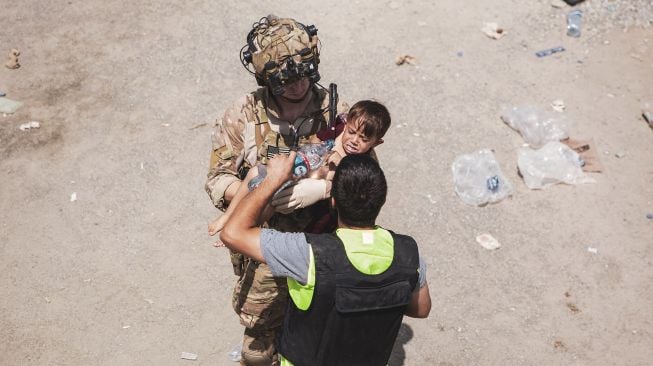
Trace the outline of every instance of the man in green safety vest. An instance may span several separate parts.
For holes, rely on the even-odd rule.
[[[270,160],[265,180],[244,198],[223,229],[220,238],[227,247],[268,265],[275,276],[287,278],[290,297],[278,346],[282,365],[386,365],[404,315],[423,319],[430,313],[431,301],[425,274],[426,267],[419,256],[416,242],[409,236],[399,235],[375,225],[375,221],[386,198],[387,184],[382,170],[374,159],[366,155],[349,155],[340,162],[332,182],[331,201],[338,215],[338,229],[332,234],[285,233],[259,227],[259,215],[283,183],[291,179],[291,170],[296,153],[291,152],[289,156],[278,155]]]

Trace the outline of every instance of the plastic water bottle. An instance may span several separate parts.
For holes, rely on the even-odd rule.
[[[233,362],[238,362],[241,360],[242,344],[243,343],[240,343],[236,345],[232,347],[232,348],[227,354],[228,359],[232,361]]]
[[[575,10],[567,13],[567,35],[571,37],[575,37],[577,38],[581,36],[581,26],[582,10]]]
[[[321,167],[325,162],[327,157],[327,153],[334,147],[334,140],[330,139],[321,143],[313,144],[307,144],[299,147],[293,166],[293,177],[296,179],[300,178],[313,171]],[[256,188],[264,179],[267,174],[266,169],[264,165],[258,165],[258,175],[249,182],[248,187],[250,191]],[[280,190],[284,188],[285,184]]]

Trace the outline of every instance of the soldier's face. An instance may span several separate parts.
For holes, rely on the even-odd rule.
[[[309,90],[310,86],[310,82],[309,82],[308,78],[304,77],[290,84],[284,85],[284,92],[282,95],[284,98],[290,101],[299,101],[303,100]]]
[[[367,153],[369,150],[383,142],[383,140],[375,137],[366,136],[363,131],[363,125],[357,121],[350,121],[348,120],[345,125],[342,135],[342,142],[343,148],[348,155],[353,154],[360,154]]]

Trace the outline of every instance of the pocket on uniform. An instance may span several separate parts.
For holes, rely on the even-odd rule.
[[[387,309],[406,305],[410,302],[411,292],[411,286],[407,280],[404,280],[374,287],[359,287],[340,285],[336,285],[336,297],[335,301],[337,311],[344,313],[350,313],[375,310]]]

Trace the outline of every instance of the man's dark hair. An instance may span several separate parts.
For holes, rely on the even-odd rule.
[[[335,200],[335,204],[339,218],[345,225],[356,227],[372,227],[385,201],[387,192],[387,184],[384,174],[376,160],[366,154],[357,154],[344,157],[337,167],[332,184],[332,196]]]

